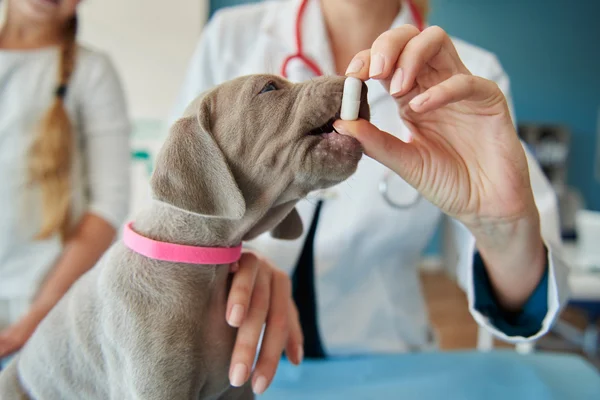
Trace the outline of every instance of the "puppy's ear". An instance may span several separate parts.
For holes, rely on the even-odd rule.
[[[287,240],[293,240],[298,238],[302,235],[303,229],[303,224],[301,219],[295,207],[291,211],[275,228],[271,230],[271,235],[273,238]]]
[[[194,115],[183,118],[174,123],[164,145],[158,155],[155,169],[150,182],[154,198],[178,208],[194,213],[210,217],[233,219],[240,219],[244,215],[246,206],[243,196],[227,164],[225,157],[210,133],[208,126],[208,111],[201,108],[198,116]]]

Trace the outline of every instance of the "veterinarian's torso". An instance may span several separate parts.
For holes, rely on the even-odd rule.
[[[47,48],[42,50],[20,51],[0,51],[0,180],[2,184],[0,188],[0,327],[18,318],[27,308],[30,300],[62,251],[62,246],[57,236],[36,242],[33,237],[40,227],[41,219],[40,194],[38,189],[28,185],[27,165],[28,149],[43,116],[50,106],[56,87],[59,52],[57,48]],[[66,100],[66,108],[74,127],[76,146],[72,172],[72,221],[77,222],[87,207],[87,202],[84,146],[81,128],[83,94],[87,91],[91,75],[97,73],[99,55],[80,47],[76,67],[68,89]]]
[[[363,157],[355,174],[346,182],[322,194],[325,200],[315,240],[318,315],[320,332],[328,355],[421,350],[434,347],[436,342],[429,326],[417,268],[421,256],[443,216],[436,207],[423,200],[411,209],[403,210],[390,207],[381,196],[378,187],[388,169],[367,157]],[[196,50],[174,115],[180,115],[184,108],[200,91],[237,76],[255,73],[279,73],[283,60],[295,51],[294,25],[298,1],[277,1],[239,7],[216,14],[204,32],[205,36]],[[303,35],[304,51],[328,75],[333,75],[335,70],[318,1],[309,1],[303,20]],[[404,138],[408,131],[398,116],[396,104],[378,82],[369,81],[369,101],[372,111],[372,122],[380,128]],[[270,258],[281,268],[291,273],[304,243],[304,236],[293,242],[275,240],[266,234],[247,244]],[[455,44],[464,62],[473,74],[497,81],[507,79],[493,55],[457,39]],[[300,61],[292,61],[288,68],[289,80],[300,81],[311,78],[311,74]],[[409,185],[393,175],[394,198],[414,198],[417,194]],[[316,201],[309,199],[297,205],[305,227],[310,225]],[[412,22],[406,6],[393,23],[397,26]]]

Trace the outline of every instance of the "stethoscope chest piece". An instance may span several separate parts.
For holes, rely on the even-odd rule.
[[[386,203],[393,208],[400,209],[409,209],[415,207],[419,202],[421,198],[420,194],[406,182],[399,177],[392,171],[387,171],[379,184],[379,191]]]

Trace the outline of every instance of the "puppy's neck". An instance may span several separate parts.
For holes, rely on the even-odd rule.
[[[255,237],[262,232],[271,230],[275,221],[279,220],[292,209],[298,199],[304,197],[305,193],[298,188],[294,189],[283,179],[276,184],[251,186],[248,180],[239,179],[247,185],[240,185],[246,202],[246,209],[243,217],[236,220],[203,216],[174,207],[169,204],[155,200],[144,210],[137,215],[134,220],[134,228],[138,233],[154,240],[171,243],[205,247],[230,247],[239,245],[244,240]]]
[[[137,214],[134,220],[134,225],[136,232],[151,239],[164,242],[186,245],[209,247],[229,247],[238,245],[245,236],[264,214],[252,209],[248,210],[241,220],[230,220],[206,217],[175,208],[162,202],[154,201],[149,207]]]

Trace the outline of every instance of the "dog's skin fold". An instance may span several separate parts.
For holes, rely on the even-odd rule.
[[[363,152],[355,139],[326,132],[339,111],[344,79],[340,77],[326,77],[295,85],[277,76],[251,75],[229,81],[199,96],[173,126],[160,152],[151,181],[151,187],[155,200],[150,207],[137,215],[133,227],[139,233],[156,240],[188,245],[228,247],[270,231],[273,236],[282,239],[296,239],[302,234],[302,223],[294,208],[296,202],[311,191],[332,186],[349,177],[355,170]],[[253,399],[249,384],[239,389],[229,386],[228,371],[236,333],[225,321],[226,304],[230,280],[229,265],[201,266],[152,260],[131,251],[119,241],[115,243],[95,267],[79,279],[43,321],[21,352],[0,375],[0,399],[78,400],[113,399]],[[365,84],[360,117],[369,119]]]

